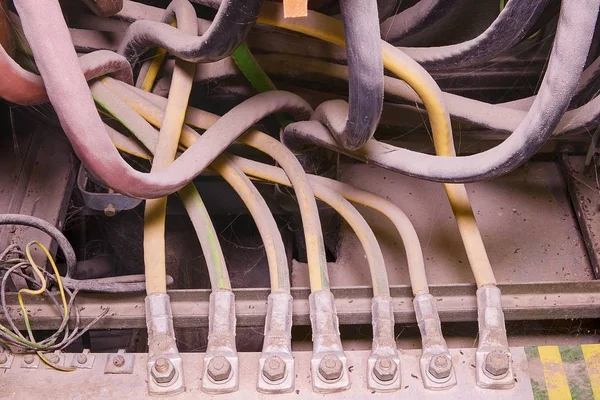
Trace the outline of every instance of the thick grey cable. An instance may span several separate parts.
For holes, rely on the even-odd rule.
[[[41,8],[36,0],[16,0],[15,4],[23,25],[24,32],[30,44],[37,65],[61,125],[78,156],[91,173],[117,192],[140,198],[154,198],[163,197],[181,188],[201,172],[240,135],[261,119],[275,112],[288,112],[299,121],[310,117],[312,109],[303,99],[291,93],[279,91],[257,95],[235,107],[210,128],[195,145],[191,147],[167,168],[153,173],[144,173],[137,171],[124,161],[110,139],[98,114],[87,83],[83,75],[61,10],[57,2],[52,1]]]
[[[396,15],[391,16],[381,23],[381,38],[389,42],[394,42],[418,32],[431,25],[448,12],[457,0],[420,0],[414,5]]]
[[[60,230],[48,222],[40,218],[28,215],[16,214],[0,214],[0,225],[21,225],[35,228],[47,234],[56,241],[62,252],[66,260],[67,270],[66,276],[69,277],[75,276],[76,272],[76,265],[77,261],[75,253],[70,243]]]
[[[383,107],[383,67],[377,11],[377,4],[375,0],[341,0],[340,4],[344,21],[344,25],[349,74],[349,107],[346,118],[340,118],[338,113],[340,100],[325,101],[315,111],[313,118],[325,124],[342,147],[351,151],[361,148],[375,133]]]
[[[163,23],[145,20],[139,20],[131,24],[127,30],[119,50],[133,65],[144,52],[152,47],[160,47],[166,49],[168,53],[189,62],[207,62],[219,60],[231,54],[236,47],[243,42],[246,36],[258,17],[263,0],[227,0],[223,1],[209,29],[201,36],[191,35],[169,25],[175,18],[175,10],[188,0],[173,0],[166,10]]]
[[[522,40],[532,27],[543,10],[550,0],[511,0],[488,29],[476,38],[459,44],[437,47],[415,48],[406,47],[399,48],[424,67],[433,70],[441,69],[458,68],[489,60],[500,54]],[[385,32],[384,27],[381,32]]]
[[[475,155],[458,157],[439,157],[415,152],[388,145],[372,140],[357,152],[349,152],[339,149],[324,127],[316,121],[312,122],[310,127],[305,124],[291,124],[284,130],[287,137],[294,137],[341,151],[353,157],[422,179],[450,183],[462,183],[487,179],[502,175],[518,167],[532,156],[549,139],[569,104],[582,72],[594,32],[600,0],[579,0],[562,2],[556,38],[545,75],[538,94],[531,108],[512,135],[501,144],[491,149]]]

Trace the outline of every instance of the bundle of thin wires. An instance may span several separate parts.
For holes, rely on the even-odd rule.
[[[50,361],[44,353],[66,348],[86,332],[109,311],[108,306],[85,327],[81,328],[79,310],[74,303],[78,290],[70,290],[62,285],[62,281],[55,262],[47,248],[39,242],[34,241],[27,244],[24,252],[15,244],[8,246],[0,255],[0,270],[3,274],[0,289],[0,298],[4,317],[8,323],[10,329],[0,324],[0,344],[28,352],[36,352],[45,363],[56,369],[63,371],[73,371],[73,368],[60,366]],[[33,296],[46,295],[57,309],[62,318],[61,325],[51,336],[39,341],[34,336],[28,311],[25,305],[24,298],[25,294]],[[14,275],[21,277],[35,289],[23,288],[18,291],[17,297],[27,334],[27,337],[22,334],[13,320],[6,301],[7,283],[9,278]],[[52,268],[53,274],[40,267],[35,261],[32,255],[33,246],[40,248],[45,255]],[[49,281],[57,287],[59,294],[59,301],[50,290]],[[73,313],[75,314],[75,322],[69,328],[69,322]]]

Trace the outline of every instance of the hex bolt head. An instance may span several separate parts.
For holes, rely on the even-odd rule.
[[[228,379],[232,370],[231,363],[225,357],[221,356],[216,356],[210,360],[207,369],[207,373],[211,379],[212,379],[216,382],[220,382],[224,381]]]
[[[4,353],[0,353],[0,364],[5,364],[8,360],[8,356]]]
[[[262,371],[265,378],[272,382],[282,380],[285,376],[286,368],[286,364],[280,357],[276,356],[271,356],[265,360],[264,366]]]
[[[116,355],[115,357],[114,355],[112,362],[115,367],[122,367],[125,363],[125,358],[121,355]]]
[[[78,354],[76,360],[78,364],[86,364],[87,362],[87,356],[84,354]]]
[[[32,364],[34,361],[34,356],[32,354],[28,354],[24,356],[24,363],[27,364]]]
[[[341,361],[337,356],[333,355],[325,355],[321,360],[319,366],[319,372],[324,379],[330,381],[339,379],[342,375],[343,371],[343,365]]]
[[[397,371],[397,364],[389,357],[382,357],[377,359],[374,366],[373,372],[377,379],[381,381],[386,382],[393,380],[396,375]]]
[[[449,377],[451,373],[452,369],[452,362],[446,355],[440,354],[433,357],[430,362],[428,370],[433,377],[437,379],[445,379]]]
[[[151,374],[156,383],[161,384],[167,384],[173,381],[176,374],[176,370],[174,366],[170,360],[162,357],[157,359],[151,369]]]
[[[495,377],[502,377],[508,373],[510,366],[510,357],[505,351],[496,350],[487,354],[485,361],[485,370],[491,375]]]

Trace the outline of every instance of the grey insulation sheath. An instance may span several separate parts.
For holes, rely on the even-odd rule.
[[[482,34],[475,38],[458,44],[436,47],[424,47],[420,48],[402,47],[400,49],[424,67],[431,70],[458,68],[489,60],[521,41],[530,30],[543,10],[550,0],[510,0],[498,17]]]
[[[178,3],[188,0],[173,0],[165,11],[165,15],[161,23],[145,20],[139,20],[131,24],[127,30],[118,51],[126,57],[132,64],[136,63],[142,53],[153,47],[160,47],[176,57],[191,62],[202,62],[217,61],[231,54],[235,48],[244,41],[246,36],[258,17],[263,0],[227,0],[222,3],[212,23],[206,32],[201,36],[185,33],[176,28],[169,25],[174,19],[174,9]]]
[[[77,290],[86,292],[107,293],[133,293],[144,292],[146,289],[144,275],[133,275],[131,276],[120,276],[107,278],[89,279],[82,280],[67,278],[62,278],[61,280],[64,286],[73,290]],[[167,275],[167,285],[173,284],[173,278]]]
[[[488,179],[506,174],[521,165],[540,149],[543,144],[550,138],[569,104],[582,72],[595,28],[600,0],[581,0],[562,2],[555,42],[544,78],[538,94],[526,116],[511,135],[499,145],[491,149],[474,155],[455,157],[446,157],[429,155],[395,147],[371,140],[360,151],[350,152],[339,148],[322,125],[316,121],[290,124],[285,128],[284,137],[298,139],[340,151],[350,156],[411,176],[423,179],[447,183],[464,183]]]
[[[31,227],[39,230],[49,235],[52,239],[56,241],[64,256],[66,261],[67,270],[66,275],[67,277],[76,276],[77,259],[72,246],[64,234],[53,225],[42,219],[34,216],[19,214],[0,214],[0,225],[18,225]]]
[[[343,16],[349,76],[349,108],[345,118],[341,118],[338,114],[337,100],[323,102],[315,111],[313,118],[323,123],[342,147],[351,151],[361,148],[375,133],[383,107],[383,65],[377,11],[377,4],[375,0],[341,0],[340,3]]]
[[[524,110],[516,108],[512,103],[492,104],[460,96],[452,93],[442,92],[442,97],[451,117],[478,126],[490,129],[500,133],[513,133],[526,116],[529,108],[535,97],[521,99],[529,104]],[[265,55],[257,54],[256,59],[270,76],[282,76],[300,79],[309,79],[314,80],[316,76],[322,75],[326,79],[347,79],[348,73],[346,66],[326,62],[303,57],[283,55]],[[554,131],[554,135],[569,135],[578,133],[584,130],[594,129],[600,122],[600,97],[597,96],[586,104],[568,111],[563,115]],[[403,81],[389,76],[384,76],[385,93],[389,96],[403,99],[418,105],[412,106],[387,103],[384,105],[389,109],[403,109],[426,114],[426,110],[419,105],[423,103],[417,94]],[[216,63],[205,64],[197,69],[195,78],[200,81],[205,80],[214,80],[237,75],[239,72],[233,64],[224,59]],[[587,68],[582,75],[591,76],[595,67],[595,63]],[[588,81],[583,79],[577,87],[576,93],[581,93],[581,82]],[[167,62],[166,69],[172,69],[172,65]]]
[[[190,148],[168,167],[154,173],[143,173],[134,169],[121,157],[111,141],[98,114],[88,86],[81,70],[68,30],[58,3],[53,1],[40,8],[37,0],[16,0],[15,4],[23,25],[24,32],[31,46],[35,60],[61,125],[73,147],[74,151],[91,173],[117,192],[138,198],[154,198],[163,197],[178,190],[199,174],[240,135],[264,117],[276,112],[287,112],[300,121],[307,119],[312,113],[311,107],[300,97],[288,92],[278,91],[257,95],[235,107],[210,128],[195,145]]]
[[[389,42],[394,42],[414,34],[431,25],[448,12],[457,0],[421,0],[411,7],[410,7],[398,14],[389,17],[381,23],[380,27],[382,39]]]
[[[4,49],[0,46],[0,88],[0,97],[6,100],[23,106],[36,105],[48,102],[48,96],[42,78],[38,75],[24,69],[11,58]],[[92,53],[82,55],[78,60],[79,65],[87,81],[101,76],[109,75],[128,84],[132,82],[133,76],[130,64],[124,57],[110,51],[99,50]]]

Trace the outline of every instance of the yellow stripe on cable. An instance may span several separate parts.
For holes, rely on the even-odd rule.
[[[445,156],[456,156],[453,140],[449,114],[443,101],[441,90],[430,75],[417,63],[408,56],[390,44],[382,40],[382,52],[384,67],[408,84],[421,98],[428,114],[432,129],[435,148],[438,155]],[[497,283],[471,206],[465,186],[461,184],[445,184],[444,186],[461,235],[470,264],[478,287]],[[341,46],[345,46],[343,25],[341,21],[310,10],[307,18],[289,19],[284,18],[281,5],[271,2],[265,2],[257,22],[305,34]]]

